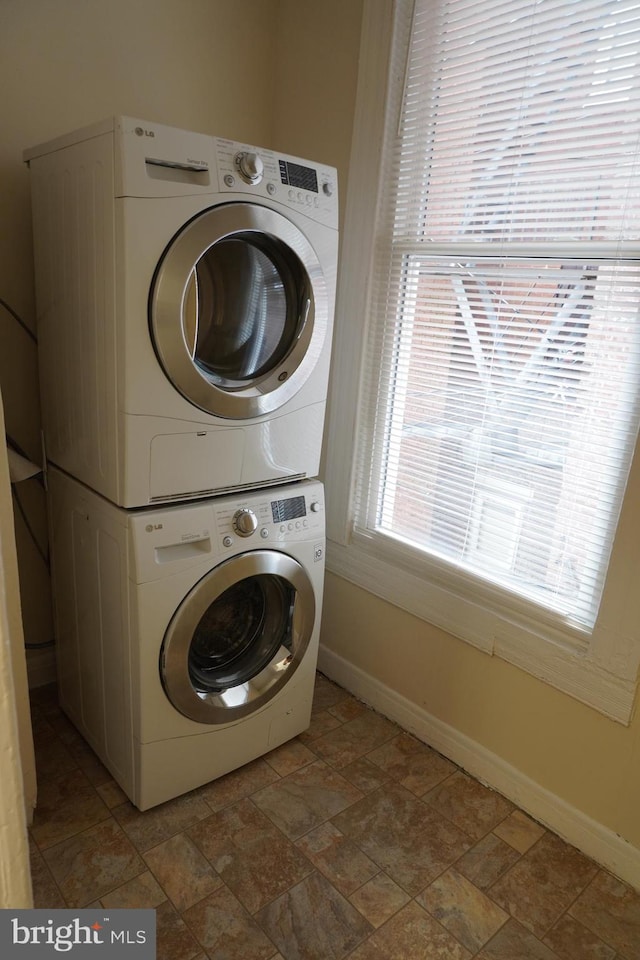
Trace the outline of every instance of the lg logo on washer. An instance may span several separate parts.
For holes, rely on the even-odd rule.
[[[139,126],[135,128],[135,132],[137,136],[144,136],[154,138],[155,134],[153,130],[148,130]]]

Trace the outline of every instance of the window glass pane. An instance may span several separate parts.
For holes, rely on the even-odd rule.
[[[638,184],[632,185],[636,203],[629,203],[630,176],[637,162],[640,127],[640,72],[638,68],[639,4],[625,0],[491,0],[445,0],[435,3],[417,2],[402,120],[403,143],[395,231],[438,241],[601,241],[638,238],[640,231]]]
[[[640,299],[640,269],[628,264],[477,260],[461,262],[415,256],[404,258],[400,317],[387,336],[387,363],[383,369],[389,389],[381,448],[384,452],[376,522],[379,530],[396,535],[562,611],[590,620],[600,587],[602,535],[615,522],[623,478],[618,464],[626,461],[634,439],[638,362],[638,303]]]

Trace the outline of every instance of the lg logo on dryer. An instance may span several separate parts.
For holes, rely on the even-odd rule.
[[[153,130],[148,130],[139,126],[135,128],[135,134],[139,136],[143,136],[153,138],[156,136]]]

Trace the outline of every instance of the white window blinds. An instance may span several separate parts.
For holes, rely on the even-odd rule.
[[[621,0],[418,0],[399,4],[394,70],[404,78],[395,104],[392,96],[384,154],[358,467],[356,530],[385,542],[408,560],[425,558],[476,581],[582,630],[594,624],[638,426],[640,300],[640,3]]]

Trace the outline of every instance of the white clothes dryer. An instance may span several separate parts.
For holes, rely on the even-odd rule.
[[[119,508],[55,468],[51,468],[49,489],[60,704],[135,805],[144,810],[204,784],[260,756],[303,731],[309,724],[314,686],[324,574],[324,502],[321,482],[309,481],[258,493],[136,511]]]
[[[120,116],[24,152],[31,171],[41,389],[46,457],[118,505],[132,507],[259,487],[318,475],[332,336],[338,245],[337,177],[335,169],[244,144]]]

